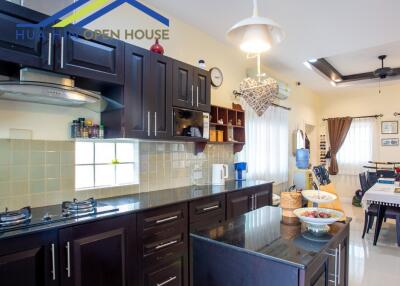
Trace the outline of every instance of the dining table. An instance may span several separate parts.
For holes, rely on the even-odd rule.
[[[377,221],[375,227],[374,239],[373,244],[376,245],[378,240],[382,225],[385,215],[385,211],[387,207],[393,207],[399,209],[399,215],[397,215],[396,223],[397,235],[397,242],[400,247],[400,193],[395,192],[396,188],[400,188],[399,182],[395,182],[394,184],[382,183],[378,182],[371,187],[364,195],[362,199],[362,206],[366,211],[373,204],[377,205],[378,207]]]

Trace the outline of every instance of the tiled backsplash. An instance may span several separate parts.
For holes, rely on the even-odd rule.
[[[83,199],[90,197],[100,198],[166,189],[197,184],[207,184],[211,182],[211,166],[215,163],[229,164],[229,177],[234,178],[233,165],[234,159],[232,145],[214,145],[208,144],[204,152],[194,156],[194,143],[177,143],[139,142],[140,166],[140,185],[135,185],[79,191],[76,192],[74,179],[75,175],[75,143],[71,141],[37,141],[0,139],[0,212],[6,207],[10,209],[15,209],[29,205],[35,207],[54,204],[58,204],[64,200],[70,200],[74,198]]]

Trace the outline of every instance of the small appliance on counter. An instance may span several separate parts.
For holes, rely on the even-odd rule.
[[[242,181],[246,180],[247,168],[247,163],[245,162],[239,162],[234,164],[235,172],[235,180],[238,181]]]
[[[225,179],[229,178],[228,177],[228,165],[224,164],[213,164],[212,167],[212,185],[225,185]]]

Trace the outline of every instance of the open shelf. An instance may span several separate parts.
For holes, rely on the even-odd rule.
[[[211,106],[210,119],[210,135],[212,130],[219,131],[223,131],[223,141],[219,141],[197,142],[195,150],[196,154],[203,152],[207,144],[233,144],[234,153],[240,152],[245,144],[245,113],[244,111],[227,108],[223,107],[215,106]],[[214,140],[217,140],[219,136],[215,136],[218,137]]]

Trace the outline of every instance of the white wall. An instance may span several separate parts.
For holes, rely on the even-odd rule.
[[[361,116],[377,114],[382,114],[385,116],[376,121],[378,126],[376,136],[377,146],[374,160],[381,161],[400,161],[400,147],[381,147],[381,138],[399,138],[400,135],[380,135],[380,125],[381,121],[392,120],[399,120],[399,117],[394,117],[393,112],[400,112],[400,84],[396,84],[392,82],[382,87],[380,95],[379,93],[378,84],[359,87],[337,87],[334,92],[328,93],[321,96],[321,114],[322,118],[349,116]],[[359,186],[358,178],[350,176],[338,176],[338,178],[334,178],[339,191],[343,196],[350,197]],[[324,130],[326,125],[321,122],[321,129]]]

